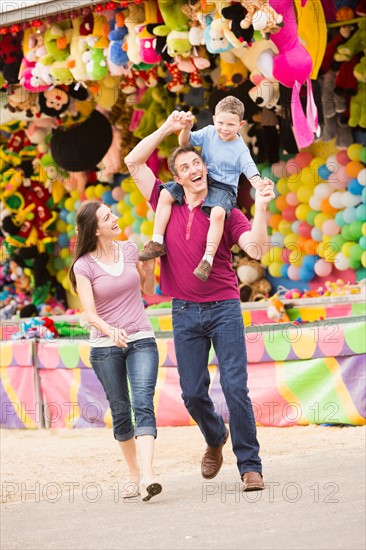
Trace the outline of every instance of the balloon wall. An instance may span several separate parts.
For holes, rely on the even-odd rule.
[[[271,233],[271,248],[261,260],[273,277],[286,277],[293,281],[311,282],[316,276],[326,278],[333,274],[340,274],[350,268],[355,271],[357,280],[365,278],[366,258],[366,148],[359,144],[353,144],[326,158],[317,157],[308,152],[300,152],[291,160],[273,165],[271,171],[276,183],[277,197],[270,203],[267,215],[267,220]]]

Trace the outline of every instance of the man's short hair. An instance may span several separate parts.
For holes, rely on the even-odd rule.
[[[244,105],[239,99],[233,96],[227,96],[218,102],[215,108],[215,116],[222,112],[227,112],[238,115],[240,120],[244,120],[244,114],[245,110]]]
[[[176,160],[178,156],[185,153],[192,152],[196,153],[198,157],[202,158],[200,153],[193,145],[189,144],[186,145],[177,147],[173,150],[168,160],[168,167],[171,172],[174,176],[178,176],[178,174],[175,166]]]

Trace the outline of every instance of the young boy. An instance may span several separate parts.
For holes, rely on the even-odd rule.
[[[238,132],[244,124],[244,105],[240,100],[232,96],[227,96],[216,105],[215,112],[213,119],[214,124],[195,132],[190,131],[195,121],[191,113],[186,113],[186,127],[180,132],[179,141],[180,146],[190,145],[202,147],[202,156],[207,166],[209,178],[209,189],[207,197],[201,207],[210,214],[210,226],[208,232],[205,252],[201,261],[193,273],[205,283],[212,269],[213,260],[223,234],[225,218],[229,216],[232,209],[236,203],[239,176],[243,172],[254,188],[258,188],[262,181],[248,148]],[[165,231],[170,217],[173,202],[183,203],[184,197],[183,189],[174,175],[175,182],[166,183],[161,192],[155,218],[153,238],[145,246],[138,256],[141,261],[164,255],[167,251],[164,242]]]

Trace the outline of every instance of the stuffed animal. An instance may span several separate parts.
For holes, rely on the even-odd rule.
[[[364,18],[358,22],[358,29],[351,37],[348,41],[342,44],[337,47],[337,51],[334,57],[336,61],[348,61],[355,55],[366,50],[366,19]]]
[[[39,112],[38,95],[35,93],[28,91],[18,84],[8,86],[4,108],[11,112],[13,114],[20,113],[24,113],[24,119],[31,119]],[[4,112],[1,115],[2,121],[1,119],[2,125],[6,123]],[[19,118],[14,115],[15,120]]]
[[[240,41],[231,30],[229,25],[229,21],[223,18],[212,19],[208,17],[207,20],[207,24],[204,30],[204,38],[206,47],[209,52],[215,54],[226,52],[234,48],[238,48],[242,47],[242,43]]]
[[[276,55],[270,50],[262,52],[258,59],[258,66],[263,75],[270,79],[278,81],[293,91],[290,103],[294,136],[299,148],[308,147],[314,140],[314,134],[318,128],[317,110],[315,105],[310,78],[313,64],[311,56],[299,40],[295,10],[293,6],[293,0],[284,0],[280,5],[275,4],[278,12],[282,14],[284,19],[284,26],[278,33],[271,35],[271,39],[279,51]],[[305,117],[300,100],[300,88],[306,83],[307,89],[307,111]],[[302,0],[302,5],[306,4],[306,0]]]
[[[244,256],[237,261],[235,265],[237,274],[239,281],[240,300],[243,302],[258,301],[267,297],[272,288],[271,284],[265,277],[265,269],[260,262],[247,256]]]
[[[246,29],[253,25],[254,30],[258,30],[265,34],[274,33],[278,32],[280,28],[284,26],[282,14],[277,13],[269,4],[268,0],[240,0],[241,5],[246,9],[247,13],[244,18],[240,22],[240,26],[244,29]]]
[[[161,14],[164,21],[165,25],[160,25],[154,28],[154,34],[158,36],[168,36],[171,31],[189,31],[188,22],[187,16],[183,13],[182,8],[184,4],[184,0],[158,0],[158,6]]]
[[[85,21],[83,17],[77,17],[73,19],[73,29],[70,44],[70,55],[66,60],[67,66],[71,73],[75,81],[83,81],[87,80],[87,74],[85,64],[82,59],[83,53],[87,51],[85,36],[82,32],[86,32],[88,28],[91,35],[92,30],[92,21]],[[86,30],[82,31],[82,27]]]
[[[248,45],[252,42],[254,34],[254,27],[250,24],[244,27],[242,25],[244,19],[248,13],[246,8],[240,3],[235,3],[230,6],[225,7],[221,10],[222,16],[226,19],[230,21],[229,27],[236,37],[242,44],[242,46]]]
[[[250,90],[248,95],[252,100],[256,104],[261,107],[265,107],[268,109],[276,108],[280,97],[280,90],[279,83],[275,81],[267,79],[262,76],[254,78],[255,86]]]
[[[0,38],[0,65],[5,81],[9,83],[17,83],[22,58],[21,47],[21,35],[8,33]]]
[[[87,49],[82,55],[82,60],[86,66],[86,72],[89,80],[102,80],[108,73],[107,57],[109,42],[108,35],[110,27],[105,17],[101,15],[94,15],[94,21],[93,34],[86,36],[85,41]]]
[[[91,35],[86,38],[86,44],[88,49],[82,54],[82,60],[85,64],[86,68],[86,72],[88,79],[93,80],[100,80],[104,78],[108,74],[107,55],[107,48],[101,49],[94,46],[100,39],[96,36]]]
[[[242,61],[235,56],[232,50],[220,54],[219,73],[218,79],[214,81],[216,86],[220,87],[225,88],[235,87],[248,78],[248,70],[242,62]]]
[[[87,89],[77,83],[71,86],[65,86],[61,85],[56,87],[51,88],[48,90],[39,94],[39,108],[41,112],[50,117],[60,117],[60,115],[69,109],[72,98],[80,100],[84,100],[88,97],[88,93]]]
[[[111,75],[122,75],[129,63],[129,59],[127,53],[126,37],[128,30],[124,23],[124,19],[123,10],[116,10],[114,21],[111,21],[111,30],[108,35],[110,42],[107,55],[109,71]]]
[[[142,60],[139,54],[139,46],[138,41],[137,30],[139,25],[143,24],[145,17],[145,10],[143,6],[137,3],[133,3],[125,10],[124,15],[124,23],[128,30],[128,33],[126,38],[127,50],[127,54],[129,59],[132,64],[139,64]]]
[[[47,52],[46,54],[40,58],[40,62],[46,65],[50,65],[56,62],[60,62],[65,61],[70,54],[70,50],[69,46],[72,35],[71,23],[67,20],[57,25],[53,23],[50,28],[48,28],[44,34],[44,45]]]
[[[275,293],[269,300],[268,308],[267,313],[268,318],[274,321],[282,323],[286,322],[290,322],[290,318],[287,313],[284,305],[282,301],[278,299],[278,297]]]
[[[28,67],[22,71],[22,75],[20,81],[22,85],[26,90],[37,93],[45,91],[53,84],[53,80],[51,76],[49,67],[39,62],[32,67]]]
[[[359,126],[364,129],[366,126],[366,56],[364,55],[361,59],[360,63],[357,64],[354,69],[354,74],[358,82],[358,87],[357,94],[351,98],[350,105],[350,116],[348,122],[349,126],[353,128]]]

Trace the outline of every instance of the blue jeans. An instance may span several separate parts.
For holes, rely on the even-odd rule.
[[[172,307],[173,313],[173,329],[175,348],[183,400],[188,411],[201,430],[208,446],[217,447],[223,442],[226,429],[222,416],[215,412],[213,403],[208,393],[210,381],[208,366],[209,353],[212,343],[218,359],[220,374],[220,381],[230,416],[229,423],[233,448],[240,474],[251,471],[262,472],[253,408],[248,394],[247,379],[247,361],[242,314],[239,300],[229,300],[199,303],[173,299]]]
[[[235,206],[237,198],[237,193],[233,186],[227,185],[217,181],[209,177],[207,195],[201,207],[210,216],[211,209],[216,206],[221,206],[225,211],[227,219]],[[184,202],[184,188],[179,184],[174,181],[159,185],[159,190],[166,189],[180,206]]]
[[[117,441],[126,441],[135,436],[148,435],[157,436],[155,412],[153,402],[158,370],[158,352],[156,343],[154,338],[146,338],[129,343],[127,348],[122,348],[115,346],[100,348],[91,348],[90,355],[90,362],[105,391],[111,409],[114,436]],[[132,397],[132,407],[135,418],[135,427],[132,420],[131,402],[129,393],[128,380],[130,384]]]

